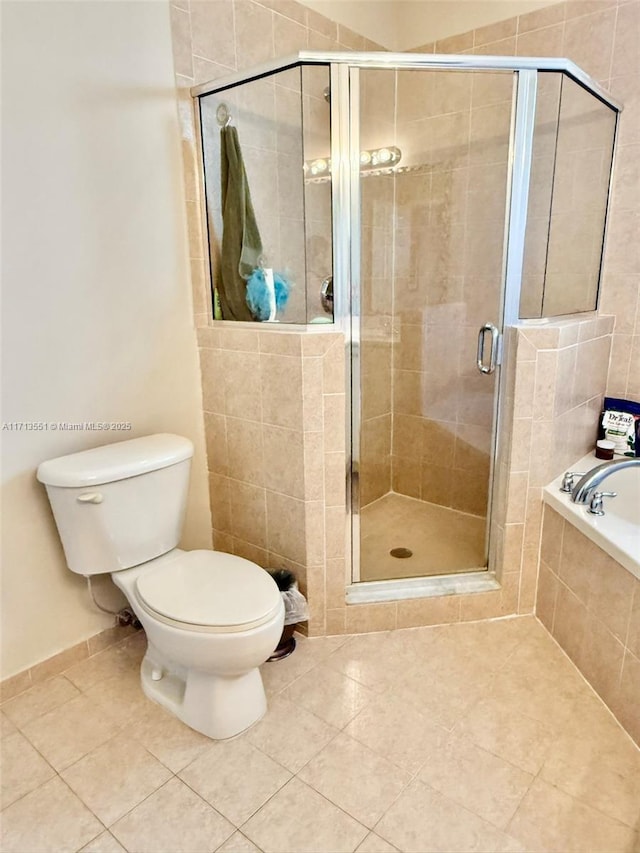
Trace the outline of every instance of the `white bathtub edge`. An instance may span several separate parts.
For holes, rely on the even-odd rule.
[[[560,491],[562,475],[543,488],[543,501],[580,531],[584,535],[626,569],[634,576],[640,580],[640,550],[629,550],[615,542],[600,529],[598,525],[602,525],[602,519],[589,514],[586,505],[574,504],[571,500],[571,495]],[[574,464],[569,470],[580,471],[588,471],[601,463],[592,452]],[[605,501],[605,513],[608,506]],[[638,535],[640,543],[640,529]]]

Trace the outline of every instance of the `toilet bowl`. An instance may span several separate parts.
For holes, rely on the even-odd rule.
[[[248,560],[221,552],[204,550],[184,551],[177,548],[185,507],[192,446],[188,440],[174,435],[155,435],[90,450],[41,463],[37,478],[45,484],[70,570],[88,576],[108,572],[126,597],[146,632],[149,645],[141,666],[141,682],[144,693],[193,728],[214,739],[224,739],[239,734],[262,717],[266,710],[266,699],[259,669],[277,646],[285,620],[282,596],[269,574]]]

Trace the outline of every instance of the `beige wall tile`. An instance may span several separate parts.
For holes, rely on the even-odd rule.
[[[236,47],[234,39],[229,38],[229,33],[233,31],[234,24],[233,17],[233,0],[217,0],[213,3],[206,0],[194,0],[190,4],[193,46],[193,53],[231,68],[236,68]]]
[[[345,454],[341,452],[329,452],[324,455],[324,495],[327,506],[344,506],[346,497],[346,463]]]
[[[274,36],[275,56],[282,57],[306,48],[307,44],[307,31],[306,27],[289,19],[276,14],[274,17]]]
[[[117,626],[105,629],[87,640],[88,651],[90,656],[94,655],[119,642],[136,631],[132,626]]]
[[[560,584],[556,601],[555,618],[553,629],[553,635],[572,660],[578,665],[580,658],[588,616],[587,608],[564,584]]]
[[[327,559],[337,559],[344,558],[345,554],[345,511],[343,507],[327,507],[325,510],[325,541],[326,555]]]
[[[506,519],[507,523],[521,523],[525,521],[525,516],[528,482],[528,473],[512,473],[509,480],[508,505]]]
[[[227,445],[227,419],[222,415],[213,414],[205,411],[204,416],[208,468],[210,472],[225,476],[229,474],[229,457]]]
[[[323,402],[324,420],[325,451],[330,452],[335,451],[344,452],[345,448],[346,435],[345,428],[345,398],[344,394],[325,394]]]
[[[259,547],[235,537],[233,537],[233,551],[234,555],[244,558],[262,567],[267,568],[269,564],[268,553],[265,549]]]
[[[627,639],[627,644],[630,651],[636,658],[640,658],[640,584],[635,584],[633,597],[632,608],[629,626],[629,631]]]
[[[328,609],[340,609],[345,607],[345,585],[347,581],[346,567],[344,558],[331,558],[326,561],[326,601]]]
[[[225,402],[225,387],[223,369],[223,360],[221,351],[212,349],[201,349],[200,353],[203,393],[203,405],[205,412],[210,412],[222,415],[226,413]]]
[[[609,78],[616,13],[615,9],[609,8],[603,12],[576,18],[567,17],[564,35],[564,49],[566,54],[584,70],[596,80],[603,80]]]
[[[304,433],[304,462],[303,475],[304,485],[303,496],[308,500],[325,500],[325,470],[324,437],[321,431]]]
[[[303,377],[303,414],[305,430],[313,430],[324,431],[323,398],[323,374],[322,359],[315,357],[305,357],[302,363]]]
[[[259,332],[259,344],[260,352],[269,354],[286,355],[294,357],[300,357],[302,353],[302,340],[303,336],[299,333],[264,331]]]
[[[560,558],[562,551],[562,542],[565,522],[561,516],[548,506],[545,506],[544,513],[540,554],[541,558],[548,566],[553,571],[557,573],[560,566]]]
[[[640,584],[626,569],[604,554],[597,562],[598,570],[593,573],[591,577],[589,603],[589,609],[595,613],[613,635],[623,643],[626,643],[631,626],[632,602],[635,590]]]
[[[536,365],[535,361],[530,361],[520,362],[520,358],[518,355],[518,362],[516,370],[514,412],[514,418],[529,418],[533,417],[533,401],[535,389]],[[523,336],[522,340],[527,341]],[[520,345],[518,351],[520,353]]]
[[[611,69],[611,77],[640,72],[640,62],[637,47],[640,28],[639,17],[639,7],[637,1],[619,6],[616,24],[614,47]]]
[[[170,10],[172,37],[174,65],[176,73],[189,77],[193,74],[191,46],[191,40],[190,17],[189,12],[178,8],[174,5],[170,5]]]
[[[539,559],[539,549],[537,548],[523,548],[521,568],[519,581],[518,600],[518,612],[525,614],[533,613],[535,609],[536,590],[538,581]],[[509,575],[512,584],[515,584],[515,572]]]
[[[460,35],[451,36],[441,40],[436,41],[435,46],[435,53],[450,53],[454,54],[473,48],[474,36],[474,31],[469,31]]]
[[[627,650],[624,659],[619,686],[610,700],[612,709],[619,720],[635,741],[640,747],[640,721],[638,713],[638,708],[640,697],[640,660]]]
[[[326,634],[326,603],[324,562],[322,565],[307,567],[306,590],[306,594],[309,606],[309,616],[308,623],[310,636],[317,636]],[[313,561],[313,556],[309,556],[309,562]]]
[[[541,561],[539,571],[537,593],[535,609],[536,614],[540,620],[549,632],[553,633],[554,625],[555,609],[558,591],[558,582],[556,576],[544,562]]]
[[[397,611],[396,602],[384,602],[386,603],[374,604],[351,605],[346,608],[346,633],[364,633],[391,630],[397,627]]]
[[[422,599],[402,600],[397,602],[397,628],[408,628],[429,625],[447,624],[459,621],[461,596],[455,595],[450,595]]]
[[[32,686],[30,669],[23,672],[3,680],[1,684],[1,697],[3,702],[7,701],[18,695],[28,689]]]
[[[302,564],[306,563],[305,518],[305,507],[304,502],[288,496],[267,492],[266,497],[266,504],[268,536],[268,549]]]
[[[557,3],[529,13],[519,16],[518,19],[517,29],[519,34],[560,23],[564,20],[566,13],[566,4],[561,3]]]
[[[89,655],[87,641],[77,644],[70,648],[32,667],[30,671],[32,683],[36,684],[45,680],[66,670],[75,664],[88,658]]]
[[[563,52],[564,24],[560,23],[540,29],[518,34],[517,41],[517,54],[520,56],[561,56]]]
[[[324,501],[307,501],[305,509],[306,561],[310,565],[320,564],[324,566],[326,542],[330,537],[326,535],[325,512]],[[344,545],[342,543],[338,554],[336,548],[331,548],[332,556],[339,556],[344,553]]]
[[[554,408],[554,401],[556,388],[558,356],[555,350],[538,352],[536,364],[535,384],[533,402],[533,420],[543,420],[553,415]]]
[[[346,612],[345,608],[337,608],[335,609],[328,609],[326,615],[326,631],[328,635],[338,635],[346,633]]]
[[[234,479],[260,486],[264,485],[263,454],[263,429],[261,424],[229,416],[226,420],[226,435],[229,476]],[[272,444],[266,449],[266,435],[265,442],[264,459],[268,459],[270,468],[273,468]]]
[[[256,353],[260,350],[259,341],[259,333],[255,330],[243,328],[234,328],[228,324],[217,329],[219,348],[227,351]]]
[[[524,529],[524,525],[520,524],[506,524],[504,531],[503,562],[503,567],[505,572],[513,572],[518,571],[521,563]]]
[[[474,46],[478,46],[505,39],[516,34],[517,19],[513,18],[508,19],[474,30]]]
[[[266,61],[274,57],[273,36],[273,13],[249,0],[233,0],[234,16],[237,68],[248,68]]]
[[[414,459],[392,456],[392,490],[410,497],[420,498],[421,492],[421,468],[416,463]]]
[[[514,601],[512,593],[513,589],[511,575],[503,575],[503,583],[507,584],[508,593],[505,595],[505,589],[473,594],[465,595],[461,599],[460,621],[473,621],[493,618],[517,612],[517,594]]]
[[[230,523],[230,531],[235,537],[254,544],[261,548],[267,548],[267,520],[265,490],[257,486],[233,480],[229,481]],[[267,494],[273,497],[273,492]]]
[[[264,452],[264,484],[267,489],[301,499],[305,498],[305,450],[303,442],[303,433],[295,430],[272,426],[266,424],[261,426],[262,437]],[[321,470],[314,469],[316,478],[321,482]]]
[[[487,515],[488,497],[488,472],[464,472],[460,474],[456,469],[453,473],[451,488],[451,507],[457,510],[479,516]],[[431,499],[423,496],[423,499]],[[424,478],[423,480],[423,491],[424,489]]]
[[[261,387],[259,391],[262,397],[262,418],[264,423],[302,430],[303,401],[302,392],[302,362],[296,359],[275,355],[261,354],[260,358],[260,371],[258,376]]]
[[[514,418],[513,423],[511,441],[511,466],[513,471],[528,471],[531,451],[532,431],[532,420],[529,418]]]
[[[212,521],[212,526],[222,533],[228,533],[232,530],[231,515],[230,488],[230,482],[228,478],[214,473],[210,473],[209,478],[209,490]]]
[[[590,613],[587,618],[583,643],[579,653],[578,664],[582,672],[607,705],[611,705],[620,681],[625,650],[623,646],[594,614]]]

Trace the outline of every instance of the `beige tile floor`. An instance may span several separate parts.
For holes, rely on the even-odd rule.
[[[375,580],[448,574],[481,568],[485,565],[484,546],[486,519],[395,493],[389,493],[361,510],[361,580]],[[401,559],[390,556],[390,549],[403,546],[413,551],[413,557]]]
[[[191,730],[142,697],[137,672],[145,641],[141,633],[2,705],[2,851],[25,853],[44,851],[150,851],[154,853],[249,852],[434,851],[552,851],[556,853],[631,853],[637,851],[640,822],[640,753],[541,625],[530,616],[507,620],[413,629],[351,637],[301,639],[293,657],[262,668],[271,706],[265,718],[245,734],[227,742],[213,742]]]

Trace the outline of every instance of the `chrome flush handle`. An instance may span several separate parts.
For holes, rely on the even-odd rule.
[[[500,338],[500,332],[494,324],[488,322],[480,327],[478,334],[477,353],[477,359],[476,363],[479,371],[484,374],[490,374],[494,372],[498,362],[498,353]],[[486,334],[488,331],[491,336],[491,347],[488,365],[484,361],[484,347]]]

